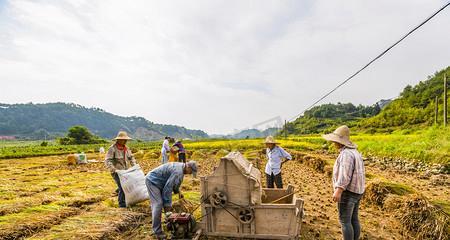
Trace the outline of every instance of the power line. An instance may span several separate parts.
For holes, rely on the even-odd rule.
[[[314,107],[317,104],[330,95],[357,75],[372,64],[374,62],[380,58],[410,35],[425,24],[442,11],[447,7],[450,5],[450,1],[442,7],[437,11],[432,14],[432,15],[422,22],[417,26],[411,30],[405,35],[385,50],[380,54],[374,58],[368,63],[361,68],[353,74],[330,91],[320,98],[307,108],[306,109],[289,120],[289,122],[296,119],[307,111]]]

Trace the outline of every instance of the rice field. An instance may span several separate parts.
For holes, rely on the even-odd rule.
[[[88,159],[98,161],[83,165],[69,166],[67,162],[66,148],[55,155],[21,158],[3,158],[0,163],[0,239],[154,239],[151,235],[149,203],[145,202],[128,209],[118,209],[115,193],[116,186],[102,162],[104,155],[95,152],[94,146],[83,146],[92,149],[88,154]],[[368,164],[367,168],[368,190],[361,209],[364,239],[449,239],[449,226],[450,186],[448,175],[425,177],[420,173],[400,172],[394,169],[381,169],[376,165]],[[281,141],[281,145],[293,154],[294,160],[284,165],[283,176],[286,185],[291,184],[299,191],[298,195],[305,200],[305,210],[306,216],[303,221],[301,234],[304,239],[340,239],[340,231],[335,204],[331,200],[332,192],[330,178],[333,162],[336,155],[323,150],[328,148],[318,136],[294,137]],[[255,140],[211,140],[185,143],[189,159],[197,160],[200,164],[200,177],[210,173],[221,157],[225,156],[229,151],[241,151],[248,160],[263,169],[265,162],[260,138]],[[159,165],[159,143],[132,143],[131,148],[145,173]],[[181,188],[188,202],[176,206],[181,209],[198,205],[200,197],[199,180],[187,176]],[[421,229],[435,229],[435,233],[425,233]],[[358,144],[365,143],[357,138],[368,138],[364,136],[355,137]],[[420,219],[421,224],[413,219]],[[199,216],[198,210],[194,215]]]

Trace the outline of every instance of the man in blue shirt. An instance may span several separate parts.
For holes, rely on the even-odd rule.
[[[281,170],[282,165],[287,161],[292,159],[291,155],[282,148],[277,145],[278,144],[272,136],[268,136],[265,141],[266,147],[267,147],[266,152],[267,160],[268,160],[266,165],[265,170],[267,182],[267,188],[274,188],[274,182],[278,188],[283,188]]]
[[[147,174],[146,179],[146,185],[148,190],[151,203],[152,215],[152,226],[153,232],[158,239],[166,239],[161,227],[161,218],[162,208],[166,212],[171,211],[172,205],[172,192],[179,195],[181,199],[183,196],[180,192],[180,187],[184,177],[184,174],[191,174],[196,178],[197,170],[197,164],[194,160],[187,163],[173,162],[164,164],[154,169]]]

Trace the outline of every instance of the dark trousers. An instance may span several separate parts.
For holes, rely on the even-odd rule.
[[[118,200],[119,206],[120,208],[124,208],[126,207],[125,196],[123,189],[122,189],[119,177],[117,173],[113,173],[111,174],[118,187]]]
[[[277,188],[283,188],[282,179],[281,171],[279,174],[275,175],[272,172],[271,175],[267,174],[266,175],[267,184],[267,188],[274,188],[274,183],[276,184]]]
[[[360,236],[360,225],[358,215],[358,211],[362,195],[358,194],[345,190],[342,194],[340,202],[338,204],[339,220],[342,228],[343,240],[358,240]]]
[[[181,162],[186,163],[186,153],[178,153],[178,161]]]

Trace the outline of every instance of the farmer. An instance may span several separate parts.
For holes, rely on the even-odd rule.
[[[172,205],[172,192],[179,195],[180,198],[184,198],[180,191],[180,187],[183,180],[184,174],[191,174],[196,178],[197,170],[197,164],[194,160],[187,163],[182,163],[176,162],[163,164],[149,172],[146,176],[146,185],[148,190],[151,203],[152,217],[152,226],[153,232],[158,239],[166,239],[161,227],[161,218],[162,208],[166,212],[171,211]]]
[[[265,144],[267,148],[266,150],[267,162],[265,169],[266,176],[267,182],[267,188],[274,188],[274,182],[278,188],[283,188],[281,170],[282,165],[287,161],[292,159],[291,155],[278,145],[279,143],[275,141],[275,140],[272,136],[268,136],[265,140]]]
[[[129,137],[125,131],[120,131],[117,136],[117,137],[113,139],[116,142],[109,148],[105,158],[105,163],[106,167],[110,170],[112,176],[118,187],[118,201],[120,209],[126,207],[125,199],[125,195],[121,185],[119,177],[116,171],[119,170],[127,170],[132,166],[136,165],[136,161],[131,151],[126,146],[127,141],[133,139]]]
[[[350,134],[350,129],[346,126],[341,126],[332,133],[331,134],[323,135],[323,138],[334,143],[335,148],[340,152],[335,162],[333,170],[333,189],[334,187],[333,201],[337,202],[340,223],[342,228],[343,240],[357,240],[360,236],[360,225],[358,217],[358,210],[361,198],[365,188],[365,172],[364,165],[361,154],[356,150],[357,146],[351,142],[349,138]]]
[[[178,161],[181,162],[185,163],[186,161],[186,151],[182,143],[182,140],[180,139],[178,140],[177,140],[175,144],[172,146],[175,147],[178,149]]]
[[[169,155],[168,154],[170,150],[169,141],[170,137],[166,136],[163,142],[163,143],[161,151],[162,160],[162,164],[164,164],[168,162]]]

